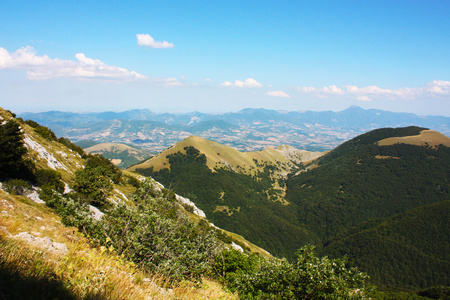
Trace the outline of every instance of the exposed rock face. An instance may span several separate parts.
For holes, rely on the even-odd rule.
[[[183,196],[176,195],[176,199],[182,204],[186,205],[193,208],[193,213],[203,218],[206,218],[206,216],[204,212],[195,205],[192,201],[187,198],[181,197]]]
[[[54,157],[53,154],[49,153],[43,146],[36,142],[27,135],[25,135],[24,138],[24,142],[27,148],[32,149],[37,152],[40,158],[47,161],[47,165],[52,169],[54,170],[61,169],[67,170],[66,166],[65,166]]]
[[[89,205],[89,210],[90,210],[92,214],[92,218],[98,221],[101,219],[104,214],[103,212],[102,212],[97,208],[91,205]]]
[[[53,241],[48,237],[44,237],[40,238],[33,235],[27,232],[22,232],[18,234],[13,237],[20,239],[21,239],[35,246],[55,253],[65,255],[68,251],[68,250],[67,246],[63,243],[58,243]]]

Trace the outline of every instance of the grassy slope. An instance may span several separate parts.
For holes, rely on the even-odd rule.
[[[156,156],[141,164],[129,168],[130,171],[134,171],[139,168],[148,168],[153,166],[154,170],[158,171],[164,168],[170,168],[167,157],[165,156],[178,152],[185,153],[184,147],[192,146],[197,149],[207,157],[207,166],[212,170],[217,167],[228,167],[233,170],[241,172],[245,174],[254,174],[257,169],[261,170],[261,167],[258,167],[254,159],[258,160],[260,163],[264,161],[274,165],[278,163],[289,169],[294,167],[292,160],[298,163],[313,158],[319,157],[322,153],[318,152],[313,152],[298,150],[292,147],[286,146],[282,146],[277,149],[269,148],[261,151],[249,152],[240,152],[234,148],[222,145],[216,142],[211,141],[195,136],[190,137],[170,147]]]
[[[100,154],[111,160],[115,165],[121,168],[126,168],[132,165],[140,162],[152,156],[150,152],[145,150],[140,149],[123,144],[117,143],[101,143],[84,149],[86,153],[95,154]]]
[[[107,298],[120,299],[176,299],[197,299],[201,298],[220,299],[237,299],[236,295],[225,292],[219,283],[206,279],[200,288],[188,281],[170,289],[165,289],[166,281],[163,274],[146,274],[127,261],[104,248],[96,248],[91,246],[88,240],[78,233],[76,228],[67,228],[62,225],[59,217],[43,204],[36,203],[23,196],[10,195],[0,189],[0,298],[11,299],[48,299],[50,295],[68,299],[103,299]],[[21,124],[26,137],[30,139],[30,143],[35,149],[28,148],[28,157],[35,161],[37,168],[48,168],[56,163],[58,172],[62,174],[63,181],[70,185],[76,170],[81,170],[84,161],[79,155],[57,142],[44,139],[26,124]],[[15,236],[23,231],[36,237],[50,238],[53,242],[64,243],[69,251],[63,254],[19,240]],[[110,198],[115,201],[127,201],[127,196],[135,189],[128,185],[115,185]],[[12,118],[10,113],[0,108],[0,116],[4,121]],[[127,176],[138,176],[138,175],[125,172]],[[151,279],[143,281],[144,277]]]
[[[377,145],[383,146],[394,145],[392,144],[401,143],[414,145],[423,146],[428,145],[434,147],[441,145],[445,146],[450,147],[450,138],[443,134],[439,132],[431,130],[422,130],[419,135],[408,136],[404,137],[393,137],[384,139],[379,141]]]
[[[65,299],[133,299],[181,299],[197,299],[201,298],[220,299],[236,299],[237,297],[224,291],[220,285],[207,279],[201,287],[197,287],[187,282],[170,290],[165,288],[165,282],[163,274],[147,274],[138,269],[134,265],[104,248],[95,248],[90,245],[88,240],[79,233],[76,228],[68,228],[61,225],[60,218],[44,205],[35,203],[22,196],[12,196],[0,191],[0,207],[2,214],[0,221],[0,243],[1,247],[0,264],[0,294],[7,299],[47,299],[56,295]],[[27,232],[37,237],[50,237],[52,241],[65,244],[69,250],[66,254],[56,253],[46,248],[42,248],[22,241],[15,236],[21,232]]]

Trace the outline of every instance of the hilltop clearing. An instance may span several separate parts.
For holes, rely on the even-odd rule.
[[[432,130],[422,130],[419,135],[410,136],[404,137],[396,137],[388,138],[378,141],[378,145],[382,146],[386,146],[393,145],[399,143],[415,145],[421,146],[425,146],[438,147],[439,145],[443,145],[450,148],[450,138],[443,134]]]

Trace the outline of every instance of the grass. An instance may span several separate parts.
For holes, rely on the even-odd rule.
[[[96,247],[90,244],[88,239],[80,234],[76,228],[69,228],[62,225],[58,216],[54,214],[52,210],[41,204],[37,204],[21,196],[12,196],[0,191],[0,299],[237,299],[237,295],[226,292],[219,283],[205,278],[201,287],[188,281],[169,287],[168,282],[162,274],[149,274],[141,270],[132,263],[103,247]],[[65,255],[19,240],[14,236],[21,232],[28,232],[34,236],[47,237],[58,243],[64,243],[69,250]]]
[[[402,137],[397,137],[387,138],[382,140],[378,142],[378,145],[383,146],[392,145],[398,143],[402,143],[423,146],[427,144],[432,147],[435,147],[441,144],[445,146],[450,147],[450,138],[443,134],[436,131],[430,130],[424,130],[418,135]]]

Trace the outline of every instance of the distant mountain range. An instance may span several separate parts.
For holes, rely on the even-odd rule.
[[[357,106],[353,106],[341,112],[326,111],[319,112],[309,111],[294,111],[290,112],[249,108],[236,112],[216,114],[209,114],[196,112],[176,114],[168,113],[155,113],[147,109],[118,112],[80,113],[53,111],[38,113],[24,113],[17,115],[25,119],[30,119],[50,128],[59,136],[64,136],[74,141],[90,140],[102,143],[119,143],[134,144],[149,151],[160,152],[166,148],[192,135],[199,136],[225,145],[234,147],[242,151],[252,151],[261,150],[269,146],[276,148],[280,145],[285,144],[301,149],[312,151],[320,151],[331,150],[343,142],[363,133],[376,128],[389,127],[419,126],[428,128],[450,135],[450,118],[441,116],[420,116],[409,113],[397,113],[373,109],[365,110]]]

